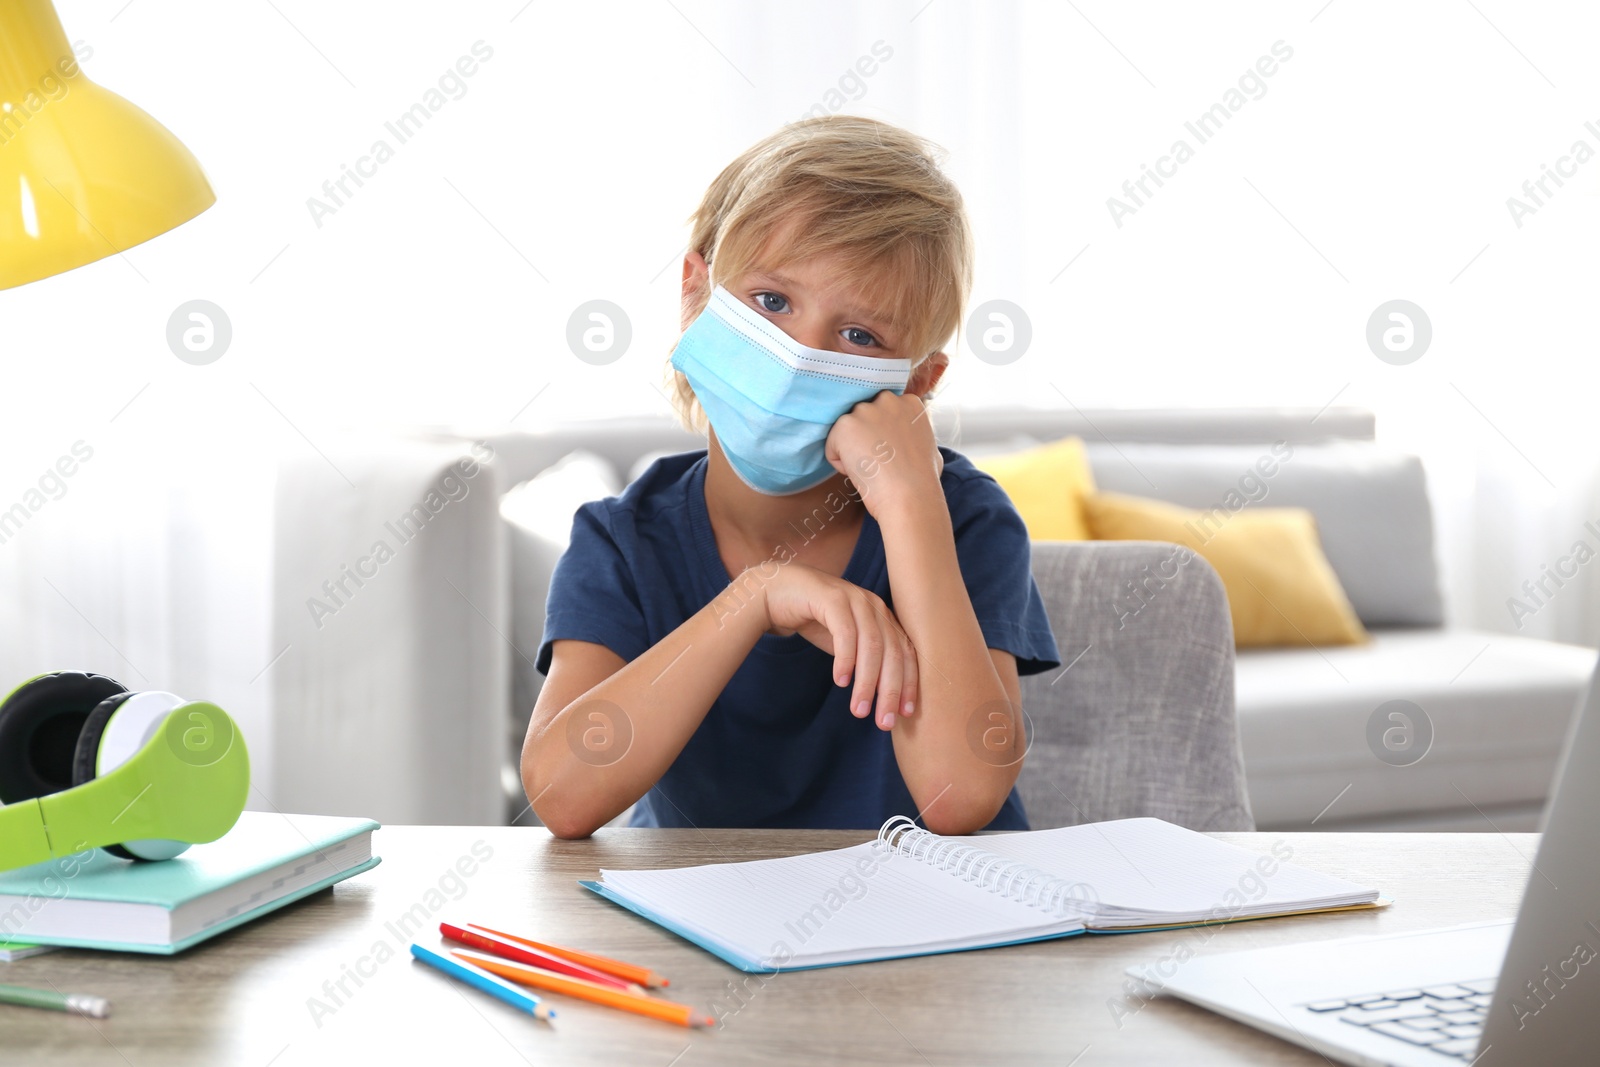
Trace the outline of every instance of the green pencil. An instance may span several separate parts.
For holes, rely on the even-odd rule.
[[[0,985],[0,1003],[56,1010],[104,1019],[110,1015],[111,1003],[103,997],[86,994],[65,994],[52,990],[45,990],[13,985]]]

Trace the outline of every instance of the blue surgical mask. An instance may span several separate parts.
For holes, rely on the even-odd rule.
[[[878,358],[814,349],[798,343],[758,311],[718,285],[704,310],[684,333],[672,356],[671,365],[686,375],[735,473],[751,488],[766,495],[789,495],[817,486],[836,473],[825,457],[824,444],[834,423],[858,402],[869,400],[885,389],[902,395],[912,373],[909,359]]]

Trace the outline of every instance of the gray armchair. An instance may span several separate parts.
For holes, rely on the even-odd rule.
[[[1018,785],[1033,828],[1152,815],[1196,830],[1252,830],[1254,825],[1246,789],[1234,704],[1234,645],[1227,599],[1219,578],[1207,562],[1175,545],[1153,542],[1034,542],[1031,566],[1046,606],[1064,667],[1022,679],[1023,704],[1031,727],[1031,742]]]

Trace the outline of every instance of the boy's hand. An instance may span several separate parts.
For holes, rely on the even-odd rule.
[[[769,631],[784,637],[798,632],[815,646],[834,656],[834,681],[841,686],[854,684],[850,699],[851,714],[864,719],[872,709],[876,692],[876,725],[885,731],[892,728],[897,714],[910,716],[919,694],[917,658],[912,643],[879,596],[858,586],[801,563],[782,564],[774,577],[763,582],[761,596]]]
[[[881,521],[883,505],[901,499],[913,499],[930,494],[941,499],[943,495],[939,483],[943,462],[923,400],[914,394],[898,395],[886,389],[871,400],[858,403],[834,424],[826,440],[825,455],[831,465],[846,476],[856,486],[868,511]]]

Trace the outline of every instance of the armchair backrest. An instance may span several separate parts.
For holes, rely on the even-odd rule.
[[[1125,542],[1033,542],[1032,565],[1054,632],[1064,667],[1022,679],[1023,706],[1032,733],[1018,786],[1033,829],[1138,816],[1153,816],[1197,830],[1252,830],[1254,826],[1247,794],[1234,705],[1234,644],[1226,594],[1214,570],[1202,558],[1174,544]]]

